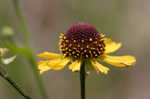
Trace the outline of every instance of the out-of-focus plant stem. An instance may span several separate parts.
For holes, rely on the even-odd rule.
[[[19,6],[19,0],[12,0],[12,4],[13,3],[16,14],[17,17],[20,23],[19,22],[22,31],[24,35],[25,39],[24,40],[25,44],[24,45],[24,49],[27,49],[30,53],[27,55],[25,55],[27,59],[30,63],[31,65],[31,69],[36,79],[36,81],[40,89],[41,93],[43,97],[43,99],[49,99],[48,96],[48,95],[45,89],[39,76],[36,68],[36,62],[34,57],[33,52],[30,46],[30,41],[29,34],[28,30],[27,25],[24,20],[22,12]]]
[[[20,93],[25,99],[32,99],[24,93],[17,85],[9,76],[5,75],[1,72],[0,71],[0,76],[5,80],[15,89],[16,89],[16,91]],[[1,67],[1,69],[2,69],[2,68]]]
[[[85,82],[86,78],[85,65],[85,61],[83,61],[80,69],[80,80],[81,94],[81,99],[86,99],[85,88]]]
[[[19,6],[19,0],[12,0],[13,2],[14,8],[16,13],[17,19],[18,19],[20,23],[19,22],[20,26],[20,27],[24,35],[23,35],[25,39],[24,40],[25,45],[26,47],[30,47],[30,37],[29,39],[30,36],[29,35],[28,28],[23,17],[22,11],[21,10]]]

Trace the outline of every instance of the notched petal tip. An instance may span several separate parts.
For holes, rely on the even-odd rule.
[[[91,60],[92,65],[96,68],[96,71],[97,69],[99,73],[100,72],[103,74],[108,74],[108,73],[110,69],[108,67],[104,66],[98,62],[94,60]]]
[[[48,52],[44,52],[37,55],[37,56],[41,58],[48,59],[56,58],[60,57],[60,54]]]
[[[136,61],[136,58],[133,56],[128,56],[130,55],[124,56],[108,56],[108,55],[104,58],[103,62],[104,60],[105,62],[117,67],[120,67],[131,66],[135,65]]]
[[[116,51],[120,48],[122,47],[122,43],[118,42],[115,42],[108,38],[104,38],[105,48],[105,52],[106,54],[111,53]]]
[[[110,69],[104,66],[105,67],[101,67],[102,70],[101,71],[102,74],[109,74],[107,73],[111,70]]]
[[[48,65],[48,61],[39,61],[38,63],[38,67],[40,74],[41,74],[51,69]]]
[[[70,60],[67,58],[62,58],[64,59],[58,58],[56,59],[44,61],[39,61],[38,64],[38,68],[40,72],[40,74],[41,74],[49,70],[60,70],[64,68]]]

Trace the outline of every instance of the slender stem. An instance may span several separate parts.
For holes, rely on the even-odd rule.
[[[14,6],[15,12],[21,26],[20,27],[23,33],[24,38],[25,46],[30,48],[30,41],[29,34],[31,33],[29,33],[27,25],[24,18],[21,10],[19,6],[19,0],[13,0],[12,2]]]
[[[80,69],[80,80],[81,94],[81,99],[86,99],[85,90],[85,83],[86,77],[85,73],[86,75],[85,70],[85,61],[83,61],[83,62]]]
[[[20,93],[25,99],[32,99],[24,93],[16,84],[14,81],[7,76],[6,76],[0,72],[0,76],[5,80],[15,89],[16,89],[16,91]]]
[[[31,64],[31,69],[34,75],[38,85],[39,85],[40,90],[43,97],[43,99],[49,99],[49,97],[45,89],[45,87],[44,87],[40,77],[38,75],[36,67],[36,63],[33,55],[30,43],[30,37],[29,39],[30,34],[28,30],[28,28],[23,16],[21,9],[19,5],[20,0],[9,0],[12,1],[15,11],[17,17],[19,21],[21,26],[20,26],[22,31],[24,35],[23,35],[25,39],[25,43],[24,47],[30,50],[31,52],[30,56],[27,57],[27,58]]]

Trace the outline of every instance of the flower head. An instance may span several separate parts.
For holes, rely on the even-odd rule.
[[[96,58],[104,53],[105,47],[104,41],[103,39],[103,35],[99,34],[96,29],[89,24],[83,23],[79,23],[74,25],[66,32],[68,33],[64,34],[61,34],[60,39],[60,49],[62,53],[63,53],[65,57],[69,57],[75,60],[76,59],[89,59]]]
[[[92,25],[82,22],[79,23],[75,24],[69,28],[67,32],[65,33],[61,33],[59,42],[60,50],[61,54],[52,53],[50,52],[45,52],[37,55],[40,57],[47,60],[37,62],[39,63],[38,64],[38,67],[40,71],[40,73],[42,73],[51,69],[54,70],[58,70],[62,69],[66,66],[69,65],[69,69],[74,72],[75,71],[80,71],[81,64],[84,60],[85,61],[95,68],[98,72],[100,72],[104,74],[107,74],[109,70],[109,68],[100,64],[101,61],[104,62],[108,63],[114,66],[121,67],[130,66],[134,65],[136,61],[135,57],[129,55],[123,56],[111,56],[107,54],[114,52],[120,48],[122,44],[120,43],[113,42],[111,39],[105,37],[104,34],[98,32]],[[90,66],[86,66],[87,71],[89,67]]]

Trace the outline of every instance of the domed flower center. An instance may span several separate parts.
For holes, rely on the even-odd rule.
[[[105,45],[102,39],[102,37],[100,33],[98,33],[98,32],[94,27],[89,24],[81,22],[79,23],[74,25],[70,27],[68,31],[64,34],[61,34],[60,39],[60,48],[61,52],[66,56],[64,57],[70,57],[74,59],[84,59],[95,58],[103,54],[105,49],[104,50]]]

